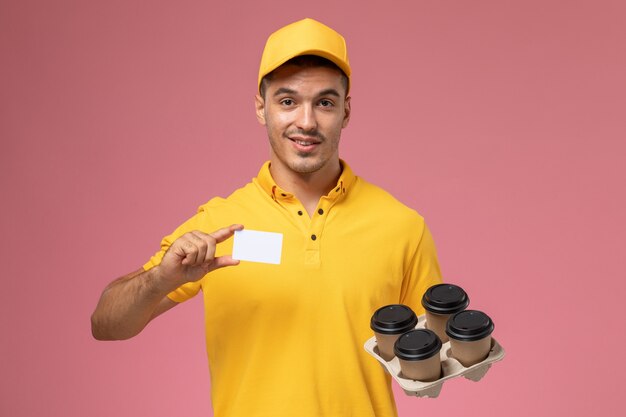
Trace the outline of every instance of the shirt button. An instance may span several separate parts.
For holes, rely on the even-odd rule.
[[[324,214],[324,210],[320,208],[318,211],[319,214],[322,215]]]
[[[303,215],[303,212],[302,211],[298,211],[297,214],[301,216]]]
[[[317,235],[313,234],[312,233],[311,238],[314,242],[315,241],[317,237],[315,236]]]

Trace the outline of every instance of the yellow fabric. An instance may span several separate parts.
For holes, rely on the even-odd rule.
[[[397,414],[388,376],[378,362],[365,352],[363,345],[373,334],[369,326],[371,316],[378,307],[394,303],[406,304],[422,315],[421,296],[429,286],[441,282],[433,241],[422,217],[396,200],[383,190],[354,175],[342,160],[343,171],[336,188],[320,200],[318,207],[324,213],[309,217],[301,204],[293,195],[277,186],[269,174],[269,162],[264,165],[257,178],[225,199],[215,198],[199,208],[198,213],[162,241],[162,250],[143,266],[146,270],[158,264],[167,248],[178,236],[195,229],[207,232],[235,223],[242,223],[247,229],[283,233],[282,263],[278,265],[244,262],[239,265],[211,272],[198,282],[185,285],[168,296],[180,303],[202,291],[205,305],[206,343],[212,382],[212,400],[216,417],[389,417]],[[232,238],[218,245],[218,255],[232,253]]]

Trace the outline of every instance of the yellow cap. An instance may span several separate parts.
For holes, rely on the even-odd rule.
[[[313,19],[307,18],[283,27],[270,35],[264,49],[259,70],[258,83],[259,90],[262,78],[292,58],[302,55],[316,55],[329,60],[338,66],[348,78],[348,87],[349,87],[351,71],[348,59],[345,39],[338,33],[329,27]]]

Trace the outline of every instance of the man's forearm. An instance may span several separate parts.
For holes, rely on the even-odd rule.
[[[158,265],[147,271],[141,269],[116,280],[106,287],[91,318],[93,336],[99,340],[119,340],[131,338],[139,333],[151,319],[173,307],[176,303],[166,298],[167,294],[185,283],[198,281],[208,273],[216,269],[238,265],[239,261],[228,255],[216,257],[215,253],[217,244],[233,236],[234,232],[243,229],[242,225],[235,224],[207,234],[197,230],[187,232],[173,242]]]
[[[114,281],[106,287],[91,318],[93,337],[99,340],[121,340],[130,338],[138,334],[147,324],[152,319],[159,304],[172,289],[164,285],[163,281],[158,275],[158,267],[145,271],[141,269]]]

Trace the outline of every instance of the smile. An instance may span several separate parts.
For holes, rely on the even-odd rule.
[[[303,149],[310,149],[322,142],[317,139],[311,139],[293,138],[289,137],[288,139],[292,141],[296,146],[298,148],[302,150]]]
[[[317,144],[314,142],[310,142],[298,140],[294,140],[292,141],[301,146],[309,146]]]

